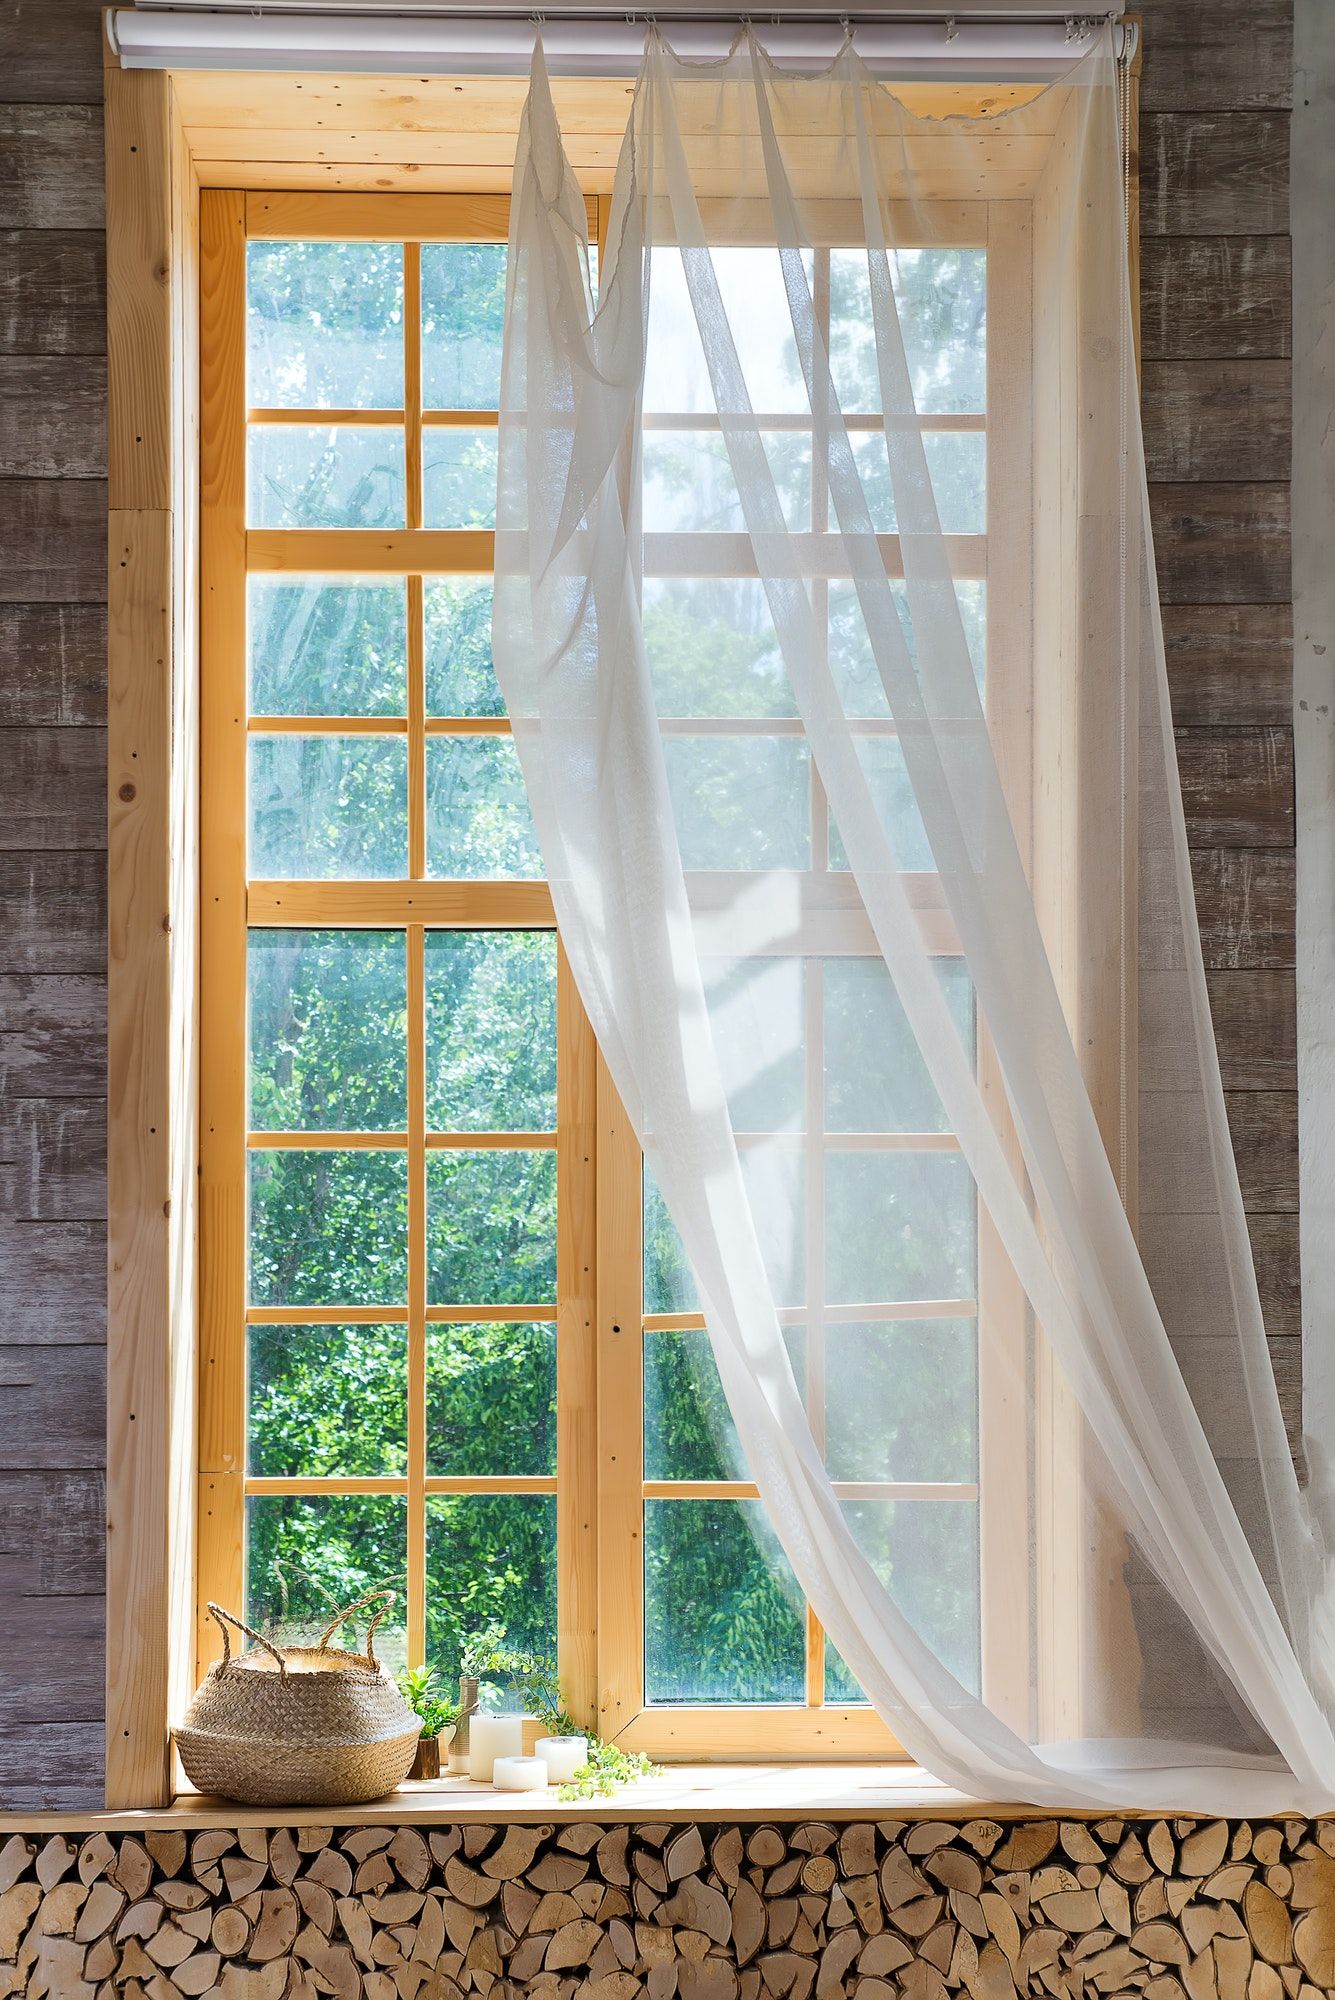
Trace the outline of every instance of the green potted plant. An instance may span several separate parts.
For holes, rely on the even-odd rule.
[[[410,1779],[432,1779],[441,1776],[442,1739],[447,1731],[452,1731],[458,1715],[458,1704],[440,1696],[437,1692],[438,1676],[435,1667],[424,1666],[406,1670],[399,1678],[399,1687],[408,1706],[421,1721],[421,1732],[413,1764],[408,1774]]]
[[[547,1738],[579,1738],[584,1745],[584,1758],[566,1776],[564,1762],[556,1784],[557,1796],[564,1801],[611,1796],[626,1784],[662,1773],[643,1753],[628,1753],[594,1735],[573,1718],[564,1704],[557,1665],[551,1656],[506,1645],[503,1627],[491,1626],[465,1649],[466,1669],[481,1684],[508,1691],[526,1715],[535,1718]]]

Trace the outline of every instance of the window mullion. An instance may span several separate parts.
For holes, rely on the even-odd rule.
[[[425,933],[421,923],[407,926],[408,1260],[407,1425],[408,1434],[407,1559],[407,1653],[410,1666],[420,1664],[425,1658],[426,1592],[426,1310],[427,1300],[425,1090]]]
[[[805,1391],[808,1416],[818,1448],[824,1449],[825,1353],[824,1318],[825,1229],[823,999],[822,959],[813,955],[804,965],[805,1223],[805,1277],[807,1308],[805,1343]],[[829,528],[829,411],[818,398],[812,409],[812,528],[819,535]],[[805,1678],[807,1706],[823,1707],[825,1682],[825,1634],[813,1607],[806,1606]],[[829,863],[828,800],[813,758],[809,758],[812,871],[827,872]],[[830,249],[814,250],[813,299],[817,337],[828,353],[830,334]],[[817,577],[812,584],[813,620],[822,663],[828,663],[829,580]]]
[[[597,1112],[597,1052],[592,1029],[579,997],[569,963],[557,941],[557,1652],[567,1708],[581,1720],[594,1716],[598,1699],[597,1618],[598,1565],[597,1316],[598,1194],[596,1172]]]

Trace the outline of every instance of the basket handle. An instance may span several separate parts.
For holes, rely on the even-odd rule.
[[[230,1664],[232,1657],[228,1624],[233,1625],[271,1655],[278,1665],[281,1677],[285,1679],[287,1674],[287,1663],[281,1651],[254,1629],[213,1601],[209,1601],[206,1608],[219,1624],[222,1635],[224,1652],[218,1671],[224,1673]]]
[[[321,1649],[327,1646],[332,1635],[343,1622],[355,1612],[369,1604],[384,1599],[382,1607],[368,1623],[366,1636],[365,1655],[373,1671],[379,1672],[379,1664],[374,1653],[372,1641],[375,1630],[385,1617],[395,1600],[395,1591],[382,1589],[372,1591],[341,1610],[327,1627],[318,1643]]]

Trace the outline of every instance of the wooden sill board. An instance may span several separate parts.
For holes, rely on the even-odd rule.
[[[552,1795],[504,1793],[461,1777],[406,1783],[387,1799],[357,1807],[247,1807],[189,1792],[178,1793],[172,1806],[155,1810],[0,1813],[0,1832],[140,1831],[226,1827],[421,1825],[462,1823],[673,1822],[755,1822],[970,1819],[1153,1820],[1164,1814],[1102,1808],[1085,1812],[975,1800],[933,1780],[922,1768],[912,1764],[726,1765],[718,1763],[669,1766],[662,1777],[628,1787],[613,1797],[565,1804]]]
[[[351,1808],[303,1807],[250,1808],[190,1792],[179,1793],[171,1807],[159,1810],[0,1814],[0,1831],[122,1830],[256,1826],[419,1824],[465,1821],[535,1823],[593,1820],[598,1822],[715,1820],[753,1822],[812,1818],[860,1819],[956,1817],[1013,1819],[1046,1815],[1038,1808],[971,1801],[912,1764],[742,1765],[669,1766],[662,1777],[628,1787],[613,1797],[565,1804],[551,1794],[503,1793],[461,1777],[405,1784],[386,1800]]]

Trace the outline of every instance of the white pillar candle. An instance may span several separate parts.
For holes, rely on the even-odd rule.
[[[586,1737],[573,1735],[554,1737],[541,1737],[535,1745],[535,1755],[545,1763],[550,1784],[559,1784],[571,1781],[577,1770],[587,1761],[588,1749]]]
[[[492,1783],[496,1789],[510,1791],[525,1791],[545,1788],[549,1782],[547,1765],[537,1756],[497,1756],[494,1763]]]
[[[518,1715],[495,1715],[487,1713],[475,1713],[470,1720],[469,1775],[474,1781],[493,1783],[493,1767],[496,1759],[518,1756],[522,1751],[522,1718]]]

